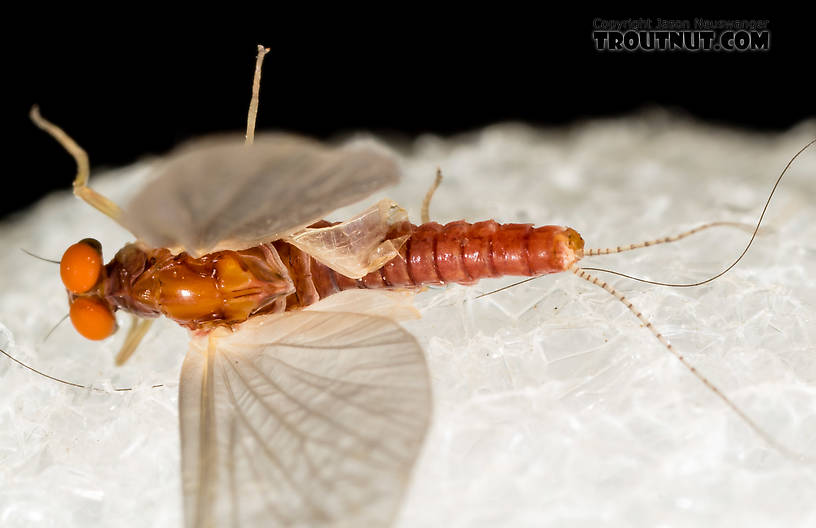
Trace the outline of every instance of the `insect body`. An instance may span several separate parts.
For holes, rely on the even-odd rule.
[[[500,225],[492,220],[474,224],[455,222],[442,226],[434,222],[416,226],[406,222],[391,227],[385,240],[404,239],[395,258],[358,279],[344,276],[288,242],[280,241],[238,251],[224,250],[195,258],[186,253],[174,255],[166,249],[145,249],[136,244],[126,245],[102,270],[100,248],[91,241],[82,241],[69,249],[61,261],[71,262],[77,252],[88,253],[86,275],[96,278],[92,284],[73,288],[73,277],[65,283],[71,294],[72,320],[81,334],[92,339],[105,338],[113,331],[111,315],[103,312],[122,309],[140,317],[165,316],[193,330],[210,329],[220,325],[237,325],[252,316],[307,307],[332,294],[354,288],[417,288],[429,284],[456,283],[472,285],[482,278],[508,275],[533,276],[568,270],[582,255],[583,241],[574,230],[557,226],[532,227],[525,224]],[[93,315],[82,305],[98,306],[100,322],[93,321]],[[321,221],[311,228],[328,228],[329,224]],[[108,334],[98,328],[111,328]]]

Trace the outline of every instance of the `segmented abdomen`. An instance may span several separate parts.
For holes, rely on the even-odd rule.
[[[278,241],[275,245],[295,284],[296,292],[287,299],[287,310],[307,306],[338,291],[355,288],[416,288],[424,285],[449,283],[472,284],[483,278],[508,275],[533,276],[564,271],[582,256],[583,241],[578,233],[572,229],[559,226],[544,226],[536,228],[529,224],[500,224],[491,220],[471,224],[460,220],[443,226],[434,222],[418,225],[401,226],[412,234],[400,250],[400,254],[382,267],[357,280],[343,276],[311,258],[290,244]]]

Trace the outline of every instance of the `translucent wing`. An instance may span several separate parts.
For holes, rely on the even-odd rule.
[[[195,256],[219,249],[241,249],[276,239],[292,230],[309,224],[338,208],[353,203],[398,180],[399,170],[392,157],[371,143],[355,143],[339,148],[331,148],[301,137],[284,134],[265,134],[256,136],[254,145],[245,146],[239,136],[222,136],[200,139],[171,153],[163,162],[154,181],[134,197],[126,209],[122,223],[144,242],[154,247],[183,248]]]
[[[409,237],[407,230],[403,232],[393,229],[407,220],[407,213],[392,201],[385,199],[350,220],[322,228],[306,228],[287,235],[284,240],[296,246],[325,265],[348,277],[358,279],[370,272],[378,269],[399,254],[399,249]]]
[[[310,311],[300,311],[251,319],[238,332],[216,331],[208,337],[194,340],[183,366],[180,393],[180,408],[185,515],[187,527],[287,526],[308,527],[345,526],[388,526],[397,512],[428,425],[430,409],[429,378],[421,350],[414,338],[390,319],[364,314]]]

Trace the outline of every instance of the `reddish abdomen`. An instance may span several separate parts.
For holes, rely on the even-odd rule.
[[[557,226],[546,226],[535,228],[528,224],[502,224],[490,220],[471,224],[461,220],[444,225],[433,222],[416,226],[408,224],[400,227],[412,234],[400,250],[400,254],[381,268],[357,280],[343,276],[305,255],[293,246],[279,241],[275,244],[295,283],[297,293],[287,298],[287,309],[307,306],[338,291],[355,288],[416,288],[424,285],[449,283],[472,284],[483,278],[508,275],[533,276],[564,271],[580,258],[584,240],[573,229]]]

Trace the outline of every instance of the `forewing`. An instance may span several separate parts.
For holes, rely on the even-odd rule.
[[[298,136],[283,134],[264,134],[256,136],[254,145],[244,145],[240,136],[219,136],[200,139],[175,151],[161,162],[155,179],[137,194],[125,210],[123,222],[139,239],[153,247],[182,248],[196,256],[219,249],[240,249],[277,239],[286,233],[309,224],[338,208],[353,203],[398,180],[400,171],[391,156],[371,142],[357,142],[336,149]]]
[[[429,378],[421,349],[413,337],[390,319],[364,314],[304,311],[253,318],[237,332],[217,331],[208,338],[194,340],[183,366],[180,393],[180,408],[185,514],[187,527],[287,526],[308,527],[345,526],[389,526],[398,509],[429,422],[430,404]]]

